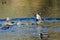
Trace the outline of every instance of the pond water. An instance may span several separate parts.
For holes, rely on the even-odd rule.
[[[36,21],[34,20],[29,20],[25,21],[27,20],[23,21],[25,20],[21,21],[17,20],[19,21],[13,21],[16,22],[14,23],[19,22],[19,25],[13,25],[8,28],[5,29],[5,30],[1,28],[5,25],[3,24],[7,21],[4,21],[0,22],[0,36],[7,36],[7,35],[11,38],[5,38],[1,37],[0,39],[2,40],[6,40],[4,39],[9,40],[13,40],[13,38],[25,36],[26,37],[34,36],[38,36],[38,35],[40,32],[40,30],[44,30],[42,31],[48,33],[48,31],[51,31],[49,30],[56,32],[60,32],[60,21],[57,20],[57,21],[48,22],[50,21],[46,22],[48,21],[42,21],[42,25],[45,27],[39,26],[37,28]],[[46,25],[46,23],[47,23],[47,24]],[[48,23],[49,23],[49,24],[48,25]],[[1,26],[1,24],[2,24],[2,25]],[[49,26],[49,27],[48,28],[48,26]]]

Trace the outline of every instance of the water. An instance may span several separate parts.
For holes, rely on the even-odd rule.
[[[5,29],[1,29],[4,25],[6,21],[0,22],[0,24],[4,24],[2,25],[0,25],[0,36],[4,36],[8,35],[10,40],[12,40],[13,38],[25,36],[27,37],[31,36],[35,36],[34,32],[35,34],[36,32],[35,27],[36,25],[34,21],[32,20],[33,21],[26,20],[28,21],[14,21],[16,22],[20,22],[20,24],[16,25],[10,26],[10,28],[3,30]],[[2,40],[6,40],[4,39],[9,40],[6,38],[2,38],[4,37],[0,38]],[[2,27],[1,28],[1,26],[2,26]],[[12,39],[10,39],[10,38],[11,38]]]
[[[17,20],[19,21],[13,21],[16,22],[14,23],[19,22],[19,25],[17,25],[9,26],[11,27],[5,30],[1,29],[1,26],[3,25],[0,25],[0,36],[1,38],[0,39],[3,40],[14,40],[14,38],[19,37],[25,36],[26,37],[34,36],[38,36],[38,35],[41,29],[42,30],[44,30],[42,31],[48,33],[48,31],[51,31],[49,30],[56,32],[60,32],[60,26],[59,28],[60,24],[60,21],[51,21],[53,22],[42,21],[42,25],[44,25],[44,27],[40,26],[38,27],[36,26],[36,22],[33,20],[29,20],[25,21],[27,20],[23,21],[25,20],[21,21]],[[1,24],[5,25],[3,24],[7,21],[2,21],[4,22],[0,22],[0,24]],[[5,38],[5,36],[8,36],[8,38]],[[49,25],[51,27],[46,26]],[[49,24],[48,25],[48,23],[49,23]]]

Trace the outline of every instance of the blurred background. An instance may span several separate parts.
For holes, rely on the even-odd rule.
[[[25,16],[29,17],[33,16],[33,13],[37,12],[41,13],[41,16],[44,17],[60,17],[60,0],[0,0],[0,18],[12,17],[10,18],[15,17],[25,17]]]

